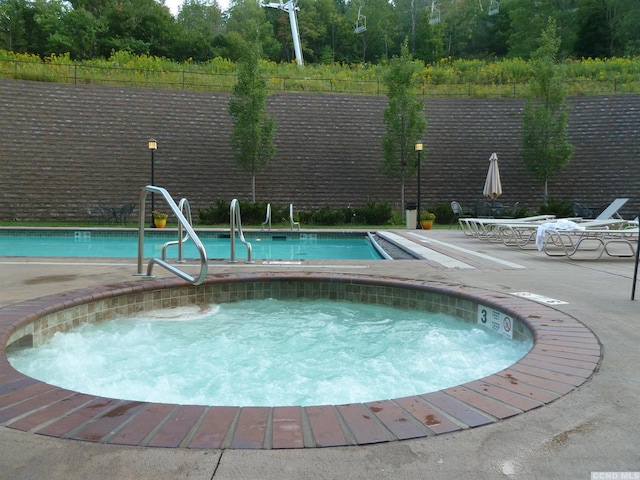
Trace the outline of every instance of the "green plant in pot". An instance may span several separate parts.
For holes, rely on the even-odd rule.
[[[436,219],[436,215],[434,213],[430,212],[425,212],[420,214],[420,222],[423,229],[431,229],[433,225],[434,220]]]
[[[152,213],[153,218],[155,227],[158,228],[165,228],[168,216],[168,215],[169,214],[153,210]]]

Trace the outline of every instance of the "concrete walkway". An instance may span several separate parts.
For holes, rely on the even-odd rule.
[[[13,479],[217,479],[388,479],[447,478],[502,479],[590,479],[592,472],[640,472],[640,401],[640,370],[637,363],[640,340],[640,312],[637,301],[630,301],[633,260],[607,259],[580,262],[548,257],[535,250],[526,251],[478,241],[454,229],[410,232],[396,232],[418,243],[427,260],[370,262],[308,262],[303,265],[249,265],[212,262],[209,273],[254,269],[318,271],[343,271],[471,285],[504,293],[527,292],[566,302],[554,307],[582,321],[598,336],[605,350],[601,369],[584,386],[549,405],[494,424],[431,438],[359,447],[259,451],[237,450],[217,451],[121,447],[50,438],[0,427],[0,478]],[[109,262],[54,259],[4,259],[0,260],[0,306],[76,288],[133,280],[134,261]]]

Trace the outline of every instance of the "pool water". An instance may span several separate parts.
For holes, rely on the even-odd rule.
[[[0,256],[93,257],[120,258],[136,258],[138,245],[137,233],[127,232],[69,231],[43,234],[3,232],[0,236]],[[346,259],[377,260],[382,259],[365,235],[334,234],[330,235],[302,233],[291,233],[277,234],[269,232],[244,236],[252,245],[253,259]],[[207,252],[208,259],[230,258],[230,241],[229,234],[197,232]],[[177,239],[177,235],[151,233],[145,235],[144,258],[161,257],[163,243]],[[191,241],[186,241],[184,245],[184,258],[199,258],[199,254]],[[247,259],[247,247],[236,239],[235,249],[237,259]],[[167,251],[168,259],[177,258],[178,252],[177,246],[171,246]]]
[[[427,393],[486,376],[513,364],[530,350],[532,341],[515,341],[479,326],[445,315],[373,305],[325,300],[286,301],[269,299],[151,311],[132,317],[83,326],[66,333],[56,333],[48,343],[39,347],[10,351],[9,360],[15,368],[27,375],[54,385],[85,393],[128,400],[203,405],[270,406],[336,404],[371,401]]]

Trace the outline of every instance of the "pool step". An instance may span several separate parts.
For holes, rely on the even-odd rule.
[[[397,233],[386,231],[379,231],[378,235],[382,238],[395,245],[404,251],[408,252],[416,258],[427,260],[446,268],[469,269],[475,269],[476,267],[433,249],[425,246],[417,241],[418,239],[411,239]]]

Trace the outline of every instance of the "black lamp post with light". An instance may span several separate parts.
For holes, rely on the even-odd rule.
[[[421,229],[420,216],[420,210],[421,188],[421,153],[423,149],[423,144],[420,142],[415,142],[415,150],[417,153],[417,167],[418,165],[417,174],[417,220],[416,229]]]
[[[148,140],[148,147],[151,152],[151,186],[154,186],[154,152],[158,149],[158,145],[156,140],[152,138]],[[151,228],[155,227],[153,217],[153,213],[155,210],[154,198],[154,194],[152,191],[151,198]]]

